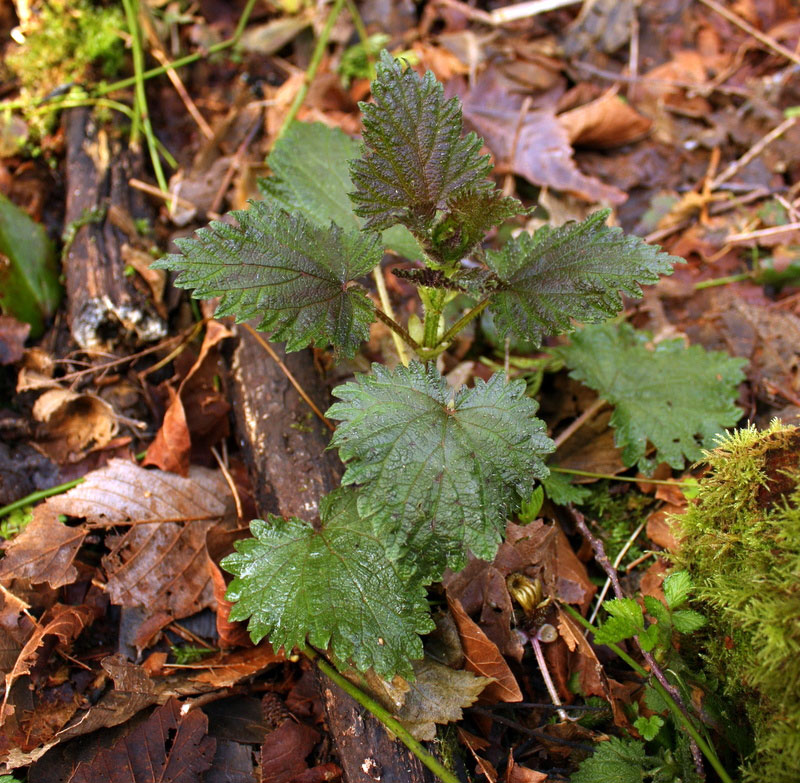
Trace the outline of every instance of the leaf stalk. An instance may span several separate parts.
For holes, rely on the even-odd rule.
[[[381,705],[344,677],[330,664],[330,663],[306,646],[303,650],[305,655],[316,662],[318,667],[323,673],[384,725],[384,727],[402,741],[411,752],[432,772],[444,783],[460,783],[457,777],[432,755],[425,748],[419,741],[415,739],[405,727]]]

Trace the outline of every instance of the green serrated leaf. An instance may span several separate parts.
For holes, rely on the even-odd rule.
[[[37,223],[25,212],[0,193],[0,312],[6,313],[31,326],[30,337],[35,339],[43,333],[46,321],[53,316],[59,305],[63,292],[59,279],[59,267],[54,247],[43,226]]]
[[[582,762],[578,770],[570,778],[571,783],[641,783],[645,778],[645,772],[653,766],[653,760],[647,756],[643,743],[637,740],[612,737],[606,742],[596,745],[594,754]]]
[[[454,195],[447,203],[447,211],[442,220],[436,226],[433,233],[433,244],[436,249],[436,255],[446,264],[457,262],[469,255],[472,249],[483,240],[489,229],[523,212],[523,207],[517,199],[503,196],[502,192],[498,190],[487,191],[483,190],[468,189]]]
[[[657,283],[660,274],[671,274],[673,264],[684,260],[663,253],[658,246],[650,245],[636,237],[624,234],[620,228],[604,225],[610,210],[602,210],[591,215],[586,220],[554,228],[543,226],[533,235],[523,233],[506,243],[501,250],[488,253],[488,265],[501,281],[491,304],[498,330],[503,334],[508,332],[540,344],[543,337],[569,331],[574,319],[581,322],[596,322],[615,315],[622,307],[620,292],[635,297],[641,296],[640,284]]]
[[[659,715],[654,715],[649,717],[639,717],[634,722],[634,726],[646,741],[652,741],[658,734],[660,730],[664,725],[664,721]]]
[[[590,497],[591,491],[585,487],[577,485],[571,483],[569,476],[558,472],[550,472],[549,475],[541,480],[546,496],[557,505],[567,505],[571,503],[580,505]]]
[[[663,585],[663,589],[668,606],[673,610],[679,608],[688,598],[692,590],[692,581],[691,576],[688,571],[683,570],[669,574],[665,579]]]
[[[704,448],[712,448],[717,435],[737,422],[742,413],[735,405],[737,386],[744,378],[741,368],[746,362],[721,352],[708,352],[700,346],[685,347],[681,340],[664,341],[649,349],[650,335],[633,329],[630,325],[609,323],[585,328],[571,335],[570,344],[554,350],[572,371],[570,375],[598,392],[600,396],[616,406],[609,423],[616,428],[615,442],[623,450],[622,459],[627,466],[637,464],[642,471],[650,471],[656,463],[665,462],[678,470],[684,466],[685,460],[694,461],[701,457]],[[648,441],[657,449],[651,461],[645,457]]]
[[[222,297],[216,316],[234,315],[238,321],[260,317],[259,329],[273,332],[273,339],[285,340],[287,351],[299,350],[312,342],[324,346],[331,344],[344,356],[353,356],[367,337],[370,323],[374,320],[374,308],[363,292],[348,286],[349,282],[368,273],[381,259],[382,253],[377,235],[344,230],[333,224],[324,228],[313,224],[300,214],[291,215],[271,204],[253,201],[249,210],[232,212],[239,226],[216,222],[197,232],[196,238],[175,240],[183,255],[169,255],[151,267],[179,271],[175,286],[192,289],[195,298]]]
[[[594,640],[597,644],[616,643],[644,632],[644,619],[642,610],[637,601],[631,598],[623,598],[621,599],[611,599],[604,602],[603,607],[610,615],[606,621],[595,631]]]
[[[402,577],[388,557],[383,542],[373,533],[371,523],[358,515],[354,491],[338,490],[325,498],[322,505],[323,528],[318,530],[309,523],[295,518],[287,520],[271,516],[268,521],[254,520],[250,526],[254,537],[236,543],[236,552],[223,559],[222,566],[237,576],[228,587],[227,599],[236,603],[230,615],[233,620],[249,619],[248,628],[255,643],[266,636],[276,649],[311,644],[324,650],[330,646],[337,661],[345,666],[350,662],[363,671],[371,667],[382,677],[413,676],[410,660],[423,657],[423,649],[419,635],[433,629],[422,584]]]
[[[654,597],[649,595],[644,595],[643,600],[646,612],[655,620],[660,624],[670,624],[670,612],[661,601]]]
[[[487,178],[491,170],[489,158],[479,154],[483,142],[473,133],[462,137],[462,114],[458,98],[445,99],[443,87],[430,71],[422,78],[384,51],[377,66],[377,78],[372,84],[373,103],[361,103],[365,155],[351,163],[351,175],[357,190],[351,195],[357,214],[365,218],[365,228],[382,229],[401,222],[417,234],[425,234],[437,211],[445,208],[450,198],[467,189],[480,193],[491,191],[495,187]]]
[[[270,177],[259,181],[259,187],[265,198],[272,200],[289,213],[301,212],[310,222],[326,227],[332,222],[347,230],[360,230],[363,221],[355,214],[349,195],[353,188],[350,172],[350,161],[360,156],[361,145],[340,130],[318,123],[293,122],[283,136],[275,144],[267,160],[272,172]],[[422,260],[423,254],[418,243],[404,226],[398,225],[384,231],[382,237],[383,244],[400,255],[412,260]]]
[[[683,609],[672,612],[672,622],[675,629],[680,633],[691,633],[705,626],[707,622],[706,617],[696,611],[687,609]]]
[[[363,485],[359,495],[359,511],[372,517],[377,530],[395,543],[399,557],[407,550],[420,566],[438,576],[446,564],[455,569],[462,568],[469,551],[487,560],[494,556],[508,517],[531,492],[534,479],[548,474],[541,457],[554,447],[544,433],[544,424],[534,416],[538,405],[525,395],[524,381],[507,382],[503,374],[495,374],[487,383],[478,380],[474,389],[463,388],[454,395],[433,364],[428,369],[416,362],[393,371],[374,363],[373,374],[336,388],[333,393],[342,401],[331,406],[327,416],[342,421],[331,440],[348,466],[342,483]]]
[[[661,635],[662,627],[654,624],[649,626],[644,630],[638,632],[638,637],[639,645],[644,652],[649,652],[653,650],[659,641]]]

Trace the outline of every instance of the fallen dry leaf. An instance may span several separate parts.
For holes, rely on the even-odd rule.
[[[218,351],[217,347],[221,341],[234,335],[229,329],[216,320],[209,320],[199,355],[184,374],[177,391],[167,386],[170,402],[161,427],[147,451],[143,464],[156,466],[164,470],[188,476],[192,448],[202,442],[209,447],[228,434],[228,412],[231,407],[214,385],[214,378],[217,374]]]
[[[113,604],[129,607],[145,607],[147,612],[167,611],[176,619],[188,616],[213,605],[213,587],[206,554],[206,533],[216,522],[209,520],[182,523],[162,522],[134,525],[124,535],[106,537],[110,552],[101,559],[108,578],[106,590]]]
[[[486,700],[511,702],[522,701],[523,696],[515,678],[497,647],[467,614],[459,601],[447,597],[449,606],[460,635],[466,659],[465,668],[479,675],[494,680],[483,690],[483,696]]]
[[[413,663],[415,679],[410,682],[403,706],[396,712],[396,716],[417,740],[432,741],[436,736],[436,723],[444,724],[461,720],[463,716],[462,709],[471,706],[477,699],[480,694],[492,681],[468,671],[452,669],[428,658]]]
[[[38,446],[53,460],[58,463],[75,462],[84,457],[87,450],[101,448],[110,442],[118,432],[118,420],[115,411],[104,399],[88,393],[79,393],[63,388],[54,388],[46,391],[37,399],[32,412],[35,419],[45,424],[46,436],[38,442]]]
[[[567,132],[553,112],[541,110],[530,111],[520,120],[523,97],[500,85],[496,71],[489,67],[468,93],[462,83],[459,91],[464,94],[463,112],[467,124],[483,137],[487,145],[491,149],[498,164],[507,165],[512,172],[539,186],[546,186],[572,193],[588,201],[621,204],[628,198],[624,192],[580,172],[573,158],[573,152]]]
[[[201,783],[203,773],[210,768],[216,747],[216,740],[207,735],[208,721],[202,710],[194,710],[182,715],[180,704],[176,699],[170,699],[143,723],[108,749],[100,750],[90,763],[80,763],[68,783],[96,783],[101,780],[105,783],[151,783],[156,780],[173,783]]]
[[[0,723],[7,717],[6,709],[11,688],[15,681],[25,674],[29,674],[38,660],[46,640],[50,637],[55,637],[59,646],[67,646],[78,637],[85,627],[93,622],[101,613],[97,606],[84,605],[78,606],[66,606],[58,604],[43,615],[40,623],[22,649],[12,669],[5,676],[6,691],[3,703],[3,714]]]
[[[684,506],[672,506],[668,504],[653,512],[647,517],[646,532],[648,538],[657,545],[670,552],[676,552],[678,548],[678,542],[674,528],[673,517],[684,510]]]
[[[305,724],[287,718],[280,726],[266,736],[261,747],[261,783],[291,783],[300,775],[308,770],[307,757],[320,740],[320,734]]]
[[[547,774],[536,771],[524,766],[516,764],[513,757],[513,753],[509,750],[508,763],[506,774],[506,783],[546,783],[548,778]]]
[[[566,131],[571,145],[606,149],[624,145],[640,139],[647,135],[652,125],[652,121],[637,111],[613,90],[609,90],[598,98],[571,110],[558,115],[558,121]]]
[[[32,520],[24,530],[7,545],[5,557],[0,562],[0,579],[25,578],[36,584],[48,582],[54,589],[74,582],[78,573],[73,562],[88,532],[85,526],[69,527],[57,519],[60,512],[55,509],[51,499],[35,508]]]
[[[241,650],[231,653],[221,653],[215,656],[205,657],[202,663],[207,669],[198,674],[191,677],[192,682],[207,684],[215,689],[231,687],[246,678],[254,676],[276,664],[286,660],[283,652],[275,653],[271,646],[266,642],[262,642],[257,646],[250,649]]]

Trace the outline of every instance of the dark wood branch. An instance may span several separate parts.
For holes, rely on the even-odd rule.
[[[74,234],[64,259],[68,319],[74,340],[82,347],[110,349],[117,345],[152,341],[166,337],[166,323],[158,314],[145,287],[137,288],[132,278],[125,277],[127,245],[132,248],[136,242],[135,218],[153,219],[153,212],[139,194],[128,186],[129,177],[141,175],[141,155],[127,148],[121,136],[117,136],[114,128],[100,126],[93,120],[90,109],[79,108],[63,112],[67,149],[66,162],[67,192],[65,226],[68,234],[71,226]]]

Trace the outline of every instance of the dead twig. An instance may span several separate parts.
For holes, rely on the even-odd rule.
[[[785,47],[772,37],[760,31],[736,14],[715,0],[700,0],[700,2],[755,38],[769,48],[785,57],[796,64],[800,64],[800,55],[799,55]]]

